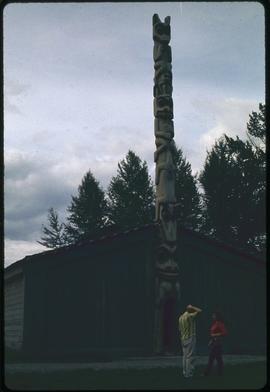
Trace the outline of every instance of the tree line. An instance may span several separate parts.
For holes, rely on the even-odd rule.
[[[183,226],[203,233],[208,236],[245,250],[264,252],[266,239],[265,203],[266,179],[266,140],[265,105],[259,103],[259,111],[250,113],[246,132],[247,140],[241,140],[237,135],[234,139],[225,134],[216,141],[207,155],[201,172],[193,175],[190,163],[186,160],[181,149],[177,147],[177,153],[175,158],[176,176],[177,219]],[[112,177],[106,192],[90,170],[84,175],[76,195],[72,196],[70,204],[67,208],[66,222],[60,222],[58,213],[52,206],[48,212],[48,225],[42,225],[42,236],[39,243],[49,248],[55,248],[91,238],[95,238],[110,232],[122,231],[130,228],[143,225],[154,221],[155,200],[155,191],[146,163],[130,149],[124,159],[119,162],[116,175]]]

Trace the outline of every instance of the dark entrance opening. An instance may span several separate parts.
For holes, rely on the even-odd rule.
[[[174,297],[170,297],[165,300],[164,304],[163,313],[163,351],[166,353],[170,354],[174,353],[176,349],[175,345],[176,327],[176,321],[175,317],[176,311],[176,300]]]

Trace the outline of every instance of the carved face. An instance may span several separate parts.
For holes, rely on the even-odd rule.
[[[170,37],[171,33],[170,28],[170,17],[166,17],[163,24],[156,13],[153,17],[153,37],[154,41],[158,41],[159,42],[168,44],[170,41]]]
[[[171,255],[167,253],[162,254],[161,251],[160,251],[156,265],[156,267],[158,271],[161,275],[166,276],[173,278],[177,278],[179,275],[179,268],[172,255]]]
[[[154,90],[154,95],[155,97],[161,95],[171,95],[172,93],[172,77],[171,64],[159,63],[155,66],[156,70],[154,81],[155,85]]]
[[[165,96],[159,96],[154,99],[154,113],[155,117],[172,119],[173,117],[173,102],[171,97],[167,95],[163,95]]]

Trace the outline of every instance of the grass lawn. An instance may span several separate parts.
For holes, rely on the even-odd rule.
[[[6,386],[11,389],[16,390],[73,390],[108,389],[124,390],[129,389],[190,389],[212,389],[216,390],[221,389],[260,389],[266,384],[266,363],[263,362],[235,365],[226,365],[224,369],[224,375],[220,377],[214,374],[207,377],[200,376],[204,368],[199,366],[196,370],[196,374],[193,379],[184,379],[181,373],[181,369],[172,368],[162,369],[150,369],[140,370],[136,369],[124,370],[88,370],[60,371],[49,373],[25,373],[7,374],[6,379]]]

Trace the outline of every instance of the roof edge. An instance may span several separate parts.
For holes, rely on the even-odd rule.
[[[96,238],[84,240],[70,245],[64,246],[54,249],[46,250],[43,252],[37,253],[32,255],[28,255],[4,268],[8,271],[17,266],[23,264],[29,260],[34,258],[51,254],[63,253],[67,251],[85,246],[91,244],[96,244],[105,241],[109,241],[122,236],[128,235],[135,232],[140,232],[146,229],[153,229],[159,226],[158,222],[154,222],[140,226],[134,227],[123,231],[112,233],[108,235],[102,235]],[[213,245],[221,248],[225,250],[248,259],[258,264],[258,265],[265,266],[266,264],[265,260],[256,255],[254,255],[243,250],[227,244],[222,241],[215,238],[211,238],[205,234],[184,226],[178,222],[178,232],[184,232],[190,235],[201,239]]]

